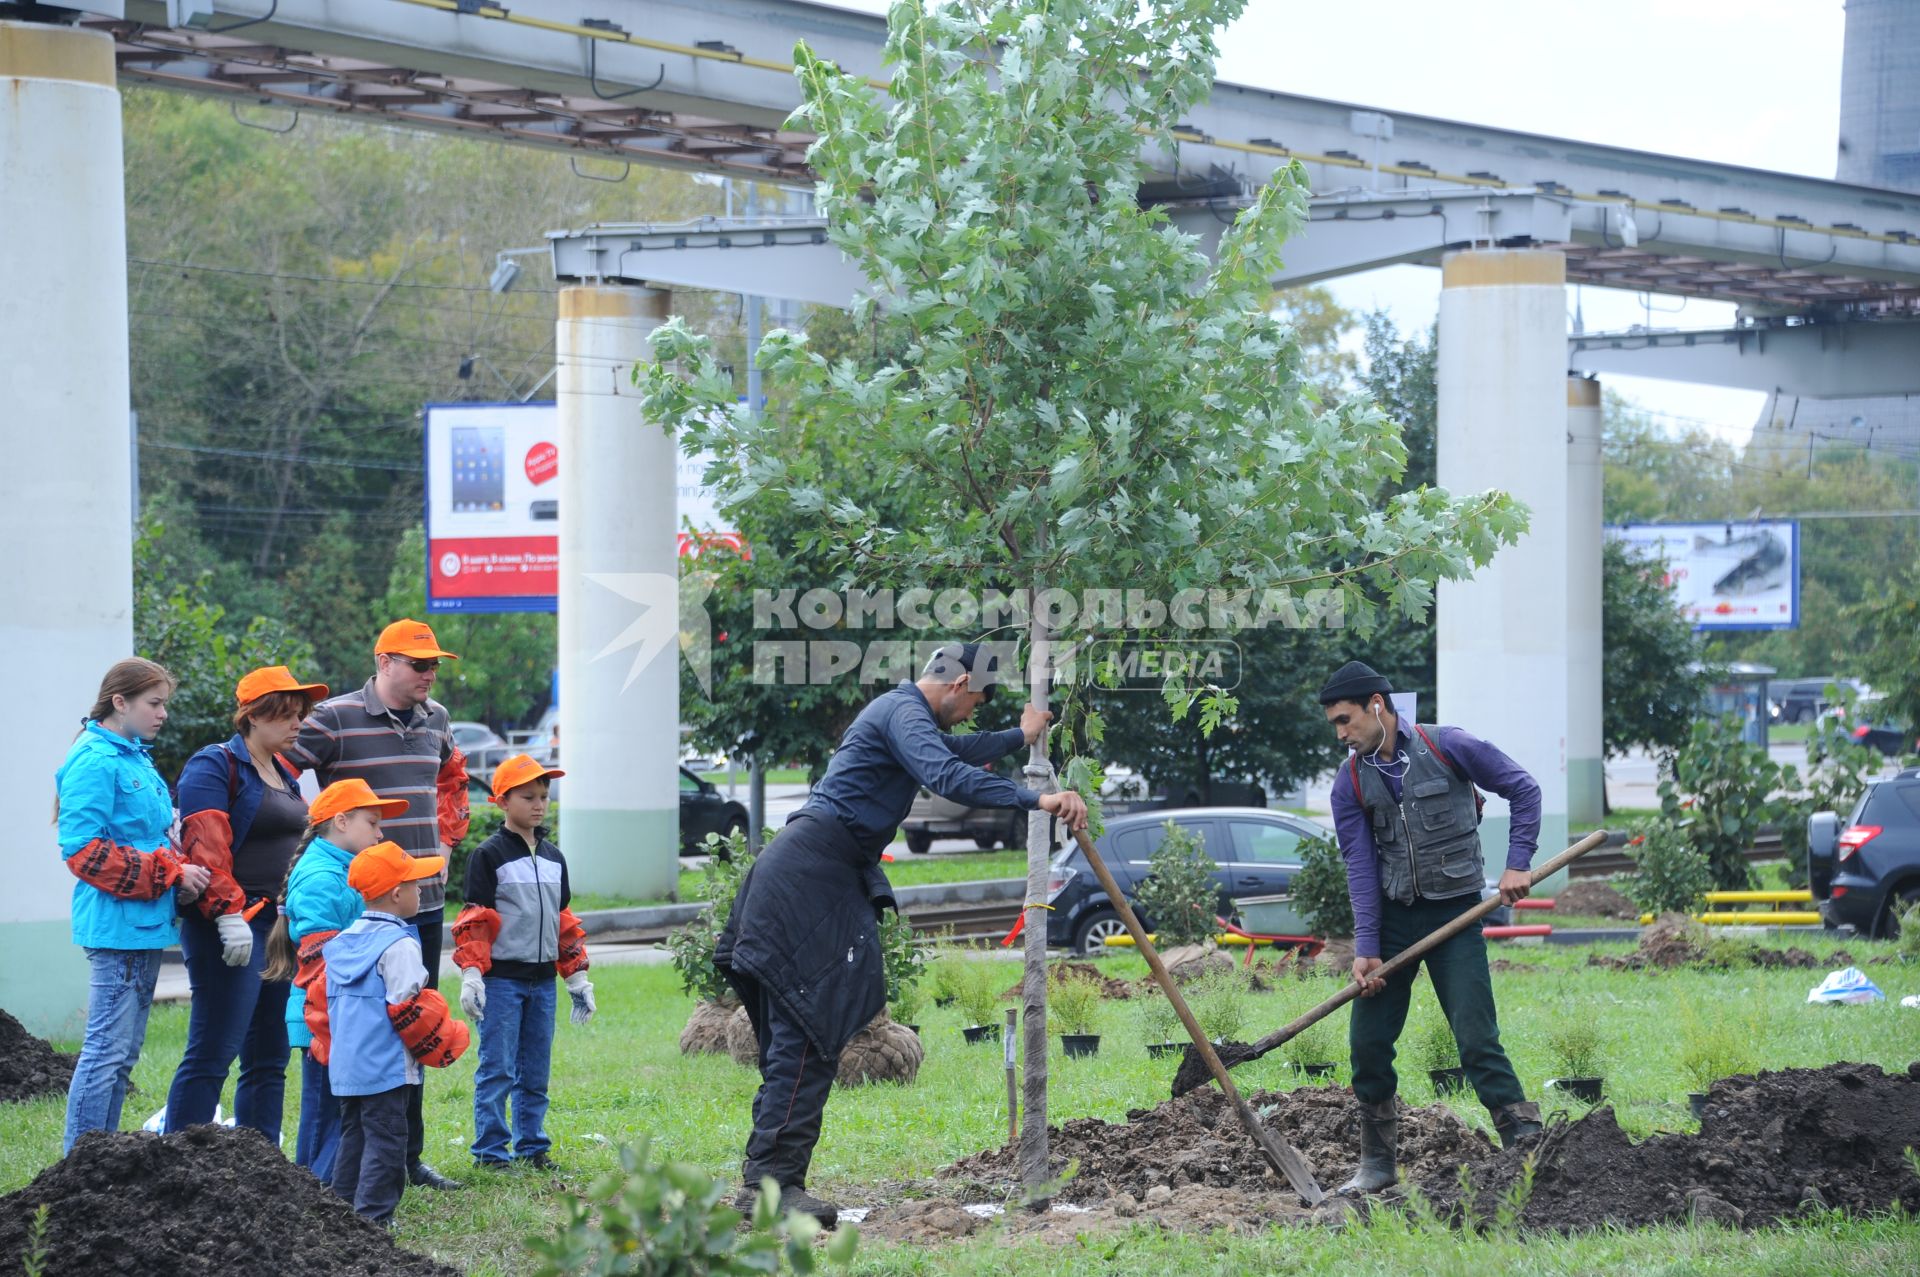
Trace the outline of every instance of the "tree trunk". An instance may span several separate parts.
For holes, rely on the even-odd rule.
[[[1027,846],[1028,856],[1023,957],[1023,1110],[1019,1152],[1022,1181],[1037,1208],[1044,1209],[1044,1200],[1037,1196],[1048,1177],[1046,965],[1047,914],[1044,909],[1051,851],[1050,816],[1038,809],[1029,816]],[[1051,657],[1051,637],[1037,612],[1030,621],[1029,700],[1043,710],[1048,707]],[[1029,765],[1046,766],[1048,755],[1045,731],[1030,749]],[[1044,792],[1054,787],[1042,777],[1027,776],[1027,786]]]

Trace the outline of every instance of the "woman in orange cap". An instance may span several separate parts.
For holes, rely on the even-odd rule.
[[[234,1100],[234,1121],[280,1140],[288,1047],[284,1018],[288,983],[264,978],[266,939],[278,915],[272,901],[309,821],[294,771],[278,757],[292,742],[311,706],[329,693],[325,684],[299,682],[284,665],[249,671],[236,685],[235,735],[225,742],[204,747],[188,759],[178,782],[182,847],[188,862],[206,867],[212,879],[193,907],[183,912],[181,941],[192,992],[187,1045],[169,1091],[165,1113],[168,1131],[214,1121],[218,1099],[236,1057],[241,1065]]]
[[[280,916],[268,940],[267,979],[294,982],[285,1002],[284,1041],[303,1050],[301,1106],[294,1161],[325,1181],[330,1177],[341,1132],[340,1110],[329,1085],[324,963],[319,954],[326,941],[360,917],[365,901],[348,880],[348,869],[355,855],[382,840],[382,821],[406,813],[406,799],[382,800],[363,779],[353,778],[332,783],[315,798],[309,810],[307,835],[295,852],[278,895]]]

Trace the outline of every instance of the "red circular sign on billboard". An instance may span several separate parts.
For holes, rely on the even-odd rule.
[[[557,476],[557,447],[549,442],[540,442],[530,448],[525,457],[524,466],[527,477],[536,486],[553,479]]]

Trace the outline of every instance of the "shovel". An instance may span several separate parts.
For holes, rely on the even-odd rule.
[[[1084,829],[1075,832],[1077,843],[1159,985],[1193,1040],[1185,1058],[1194,1059],[1196,1054],[1232,1104],[1243,1127],[1273,1170],[1284,1176],[1308,1206],[1318,1206],[1326,1197],[1304,1157],[1283,1139],[1270,1132],[1239,1093],[1123,894]]]
[[[1190,1046],[1184,1054],[1172,1086],[1172,1095],[1176,1098],[1205,1083],[1209,1075],[1224,1078],[1224,1070],[1264,1056],[1361,994],[1362,985],[1356,980],[1331,997],[1283,1027],[1250,1044],[1224,1042],[1217,1053],[1209,1046],[1204,1048],[1204,1059]],[[1503,903],[1497,894],[1485,900],[1407,948],[1375,970],[1374,977],[1383,980],[1418,961],[1421,956],[1474,924]],[[1535,885],[1607,840],[1606,830],[1596,830],[1531,873],[1530,882]]]

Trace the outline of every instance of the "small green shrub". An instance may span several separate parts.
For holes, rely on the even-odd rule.
[[[1793,806],[1773,795],[1801,788],[1796,770],[1773,761],[1765,748],[1742,739],[1743,726],[1737,715],[1695,720],[1685,741],[1674,754],[1670,773],[1661,778],[1658,788],[1664,821],[1676,829],[1706,863],[1713,888],[1735,890],[1748,888],[1753,880],[1746,855],[1763,825],[1785,818]]]
[[[1679,1066],[1694,1091],[1705,1092],[1716,1080],[1754,1071],[1754,1025],[1739,1023],[1733,1016],[1721,1015],[1706,1017],[1690,1003],[1682,1002],[1679,1012],[1680,1045]]]
[[[1456,1039],[1450,1026],[1444,1017],[1436,1014],[1425,1018],[1421,1023],[1411,1045],[1413,1055],[1421,1069],[1432,1070],[1458,1067],[1461,1063]]]
[[[927,967],[927,943],[914,929],[909,919],[897,911],[890,911],[884,917],[879,931],[888,1000],[894,1020],[910,1024],[925,1001],[920,986]]]
[[[1590,1077],[1602,1075],[1604,1068],[1604,1053],[1601,1035],[1597,1024],[1588,1016],[1575,1014],[1556,1022],[1546,1035],[1548,1048],[1563,1077]]]
[[[667,942],[672,962],[686,992],[700,1001],[716,1002],[732,995],[730,987],[712,961],[714,949],[724,928],[740,884],[755,861],[741,832],[723,838],[715,833],[707,836],[708,849],[716,854],[724,843],[727,855],[710,854],[694,892],[699,899],[709,902],[711,907],[689,923],[669,934]]]
[[[1343,938],[1352,936],[1354,924],[1345,862],[1331,839],[1307,839],[1300,844],[1301,868],[1289,882],[1293,903],[1313,935],[1325,938]]]
[[[1089,980],[1057,971],[1050,975],[1048,994],[1048,1017],[1053,1031],[1064,1034],[1085,1035],[1097,1033],[1102,1008],[1103,994],[1100,986]]]
[[[1920,963],[1920,900],[1916,902],[1899,915],[1900,929],[1896,939],[1896,954],[1903,962]]]
[[[1630,825],[1626,853],[1635,865],[1634,871],[1621,879],[1621,890],[1642,910],[1656,914],[1667,911],[1690,913],[1700,908],[1707,892],[1714,889],[1714,875],[1706,857],[1679,828],[1663,820]]]
[[[1284,1058],[1297,1065],[1334,1062],[1336,1047],[1333,1027],[1326,1018],[1311,1025],[1282,1045],[1281,1051]]]
[[[1237,970],[1212,971],[1190,983],[1184,991],[1190,1006],[1205,1035],[1210,1039],[1220,1041],[1232,1038],[1245,1025],[1250,992],[1246,980]]]
[[[1169,1000],[1156,990],[1138,999],[1137,1019],[1143,1041],[1152,1045],[1178,1040],[1184,1031],[1177,1013]]]
[[[1211,877],[1216,866],[1199,839],[1168,820],[1162,842],[1151,858],[1148,876],[1137,889],[1137,906],[1151,921],[1156,947],[1163,951],[1180,945],[1200,943],[1215,935],[1218,894]]]
[[[967,1026],[980,1026],[996,1023],[1001,1001],[1001,992],[1007,971],[1013,969],[991,961],[973,960],[963,964],[958,984],[954,989],[955,1004]]]
[[[565,1217],[548,1236],[528,1239],[524,1245],[540,1260],[536,1277],[573,1277],[577,1274],[630,1274],[660,1277],[706,1274],[716,1277],[753,1277],[789,1269],[798,1274],[811,1274],[822,1257],[835,1267],[849,1263],[858,1245],[858,1229],[843,1225],[822,1252],[813,1247],[821,1226],[810,1217],[791,1212],[782,1220],[774,1203],[777,1190],[763,1191],[745,1230],[739,1213],[728,1202],[730,1186],[692,1163],[653,1160],[648,1135],[620,1148],[620,1169],[598,1177],[582,1196],[564,1195]]]
[[[935,946],[932,957],[927,964],[926,991],[936,1004],[950,1003],[957,1000],[959,987],[964,982],[969,961],[958,949],[950,945]]]

